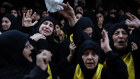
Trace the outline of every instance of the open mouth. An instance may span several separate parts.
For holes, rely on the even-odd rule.
[[[95,64],[93,62],[89,62],[85,64],[89,65],[88,66]]]
[[[124,44],[126,42],[122,41],[117,42],[120,44]]]

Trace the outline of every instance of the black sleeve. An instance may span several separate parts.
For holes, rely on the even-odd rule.
[[[73,79],[76,67],[77,66],[72,65],[68,67],[66,67],[68,68],[64,70],[63,73],[59,74],[60,79]]]
[[[20,31],[26,33],[30,35],[33,35],[35,32],[34,26],[30,27],[25,27],[23,25],[21,29],[20,27]]]
[[[140,32],[140,27],[138,28],[134,30],[133,30],[132,34],[138,39],[140,40],[140,34],[139,36]]]
[[[133,30],[132,34],[130,38],[131,41],[137,44],[138,49],[133,51],[135,52],[133,53],[132,53],[135,58],[135,60],[139,62],[138,60],[139,60],[140,55],[139,51],[140,53],[140,34],[139,36],[140,32],[140,27],[138,28],[134,30]]]
[[[30,71],[29,75],[25,75],[23,79],[46,79],[49,75],[47,72],[43,71],[40,67],[36,66]]]
[[[106,55],[107,59],[106,57],[106,61],[107,67],[104,68],[102,74],[102,78],[105,79],[128,79],[128,76],[127,67],[123,60],[122,60],[120,56],[119,56],[115,53],[113,51],[109,51]]]
[[[49,75],[47,72],[43,71],[40,67],[36,66],[28,73],[29,72],[25,72],[27,73],[23,72],[23,70],[15,68],[16,67],[11,67],[0,69],[0,79],[46,79]]]

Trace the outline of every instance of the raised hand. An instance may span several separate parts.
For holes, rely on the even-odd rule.
[[[32,14],[32,9],[27,11],[26,16],[24,12],[22,20],[22,26],[26,27],[30,27],[33,26],[39,22],[37,21],[36,21],[32,23],[32,20],[35,15],[36,17],[36,12],[34,12],[33,16]]]
[[[73,41],[72,41],[69,46],[70,52],[70,53],[67,58],[68,61],[71,62],[75,52],[76,47],[77,48]]]
[[[103,29],[102,34],[102,38],[100,44],[101,42],[101,47],[104,52],[107,53],[107,52],[113,50],[110,48],[109,41],[109,40],[107,32]]]
[[[130,18],[126,20],[125,23],[128,27],[135,28],[139,28],[140,24],[140,20],[135,16],[130,13],[126,15]]]
[[[37,59],[36,63],[41,69],[45,71],[46,70],[48,65],[51,60],[51,56],[52,56],[51,52],[47,50],[43,50],[40,54],[37,55]]]
[[[69,46],[70,51],[75,51],[76,47],[76,46],[73,41],[72,41]]]
[[[45,41],[46,37],[42,34],[38,33],[35,34],[30,37],[30,38],[35,41],[38,41],[40,39],[44,39]]]
[[[62,3],[61,6],[63,6],[64,10],[59,11],[59,13],[63,15],[64,17],[68,19],[70,26],[74,26],[76,24],[77,20],[73,9],[69,4],[70,3],[64,4],[66,3]]]

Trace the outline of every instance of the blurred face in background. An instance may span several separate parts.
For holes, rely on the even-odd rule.
[[[49,16],[49,13],[45,11],[42,12],[42,17],[46,17]]]
[[[60,32],[61,34],[61,30],[59,26],[60,25],[56,25],[54,29],[54,34],[55,36],[59,36]]]
[[[89,37],[93,37],[92,36],[93,29],[90,27],[87,28],[83,30],[83,31],[89,35]]]
[[[140,8],[137,9],[137,14],[140,15]]]
[[[22,13],[27,13],[27,8],[25,7],[22,8]]]
[[[4,7],[0,7],[0,13],[3,13],[1,14],[5,13],[5,8]]]
[[[12,14],[16,17],[18,17],[18,14],[16,10],[11,10],[11,14]]]
[[[83,8],[79,6],[80,7],[77,7],[75,11],[77,12],[81,12],[83,14],[84,13]]]
[[[8,30],[9,29],[11,25],[11,22],[7,17],[3,17],[2,20],[2,26],[3,30]]]

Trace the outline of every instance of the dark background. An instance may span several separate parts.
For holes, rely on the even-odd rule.
[[[4,2],[9,2],[15,6],[16,7],[20,7],[24,6],[31,7],[40,8],[44,8],[45,6],[44,0],[0,0],[0,5]],[[102,3],[103,7],[107,8],[110,7],[114,5],[118,5],[120,8],[120,6],[123,7],[129,6],[130,7],[134,7],[134,8],[140,5],[139,4],[138,2],[140,2],[140,0],[102,0]],[[86,0],[86,8],[91,9],[96,7],[96,1],[98,0]],[[68,2],[72,5],[70,6],[75,6],[73,5],[74,1],[75,0],[64,0],[64,2]]]

